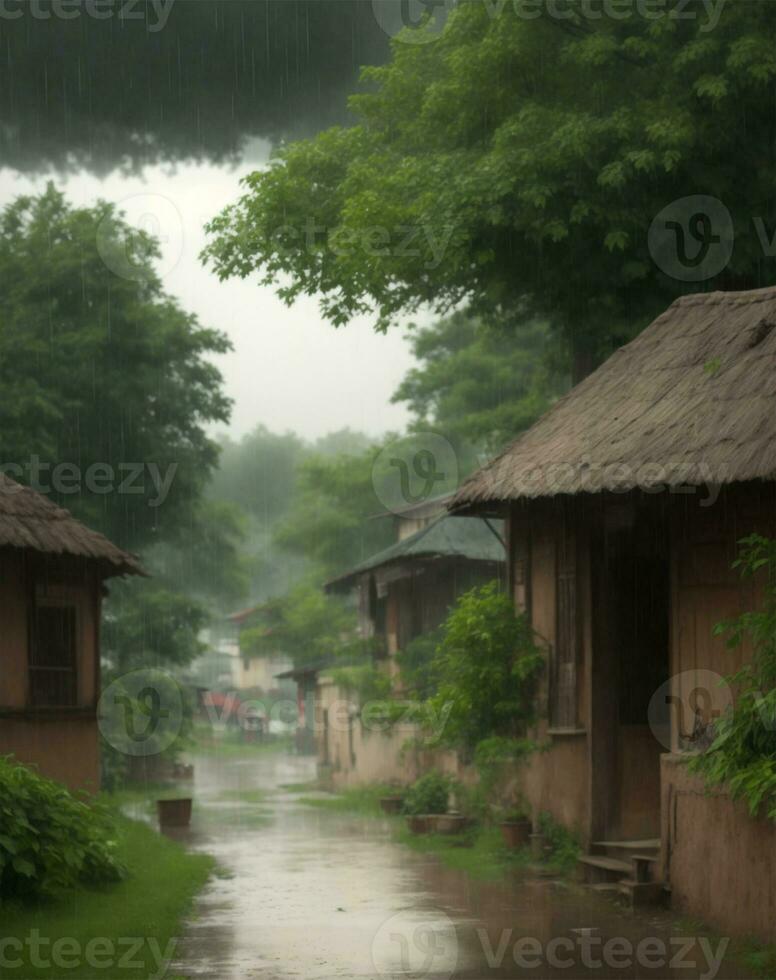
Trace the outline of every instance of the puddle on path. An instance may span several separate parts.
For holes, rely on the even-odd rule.
[[[717,941],[689,946],[669,914],[633,915],[594,893],[563,882],[520,880],[501,885],[476,881],[394,841],[390,822],[344,815],[305,806],[283,785],[309,782],[315,775],[313,759],[258,753],[251,757],[234,759],[197,758],[193,790],[196,802],[192,827],[183,838],[190,846],[213,853],[221,869],[199,897],[169,975],[222,980],[409,978],[413,980],[502,980],[509,977],[671,978],[720,980],[746,976],[727,963],[715,969]]]

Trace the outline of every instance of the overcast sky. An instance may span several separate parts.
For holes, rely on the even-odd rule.
[[[238,178],[256,168],[255,162],[233,171],[209,165],[180,165],[173,171],[149,167],[140,178],[113,174],[102,180],[85,173],[55,180],[72,204],[91,205],[98,197],[120,204],[130,221],[157,233],[162,242],[163,264],[160,270],[167,291],[178,298],[184,308],[197,314],[203,324],[223,330],[230,338],[235,350],[216,360],[225,378],[225,389],[234,402],[230,434],[238,437],[260,423],[277,432],[292,430],[310,439],[348,426],[374,435],[402,428],[408,416],[403,407],[390,404],[390,396],[413,361],[402,328],[385,335],[375,335],[368,320],[359,320],[337,330],[321,319],[316,300],[305,298],[289,309],[270,290],[249,281],[221,282],[197,260],[205,239],[202,225],[238,195]],[[47,177],[27,178],[4,169],[0,173],[0,207],[17,195],[42,190]],[[258,146],[253,160],[267,151]]]

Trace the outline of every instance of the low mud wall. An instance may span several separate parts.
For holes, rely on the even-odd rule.
[[[667,754],[661,758],[662,837],[663,872],[671,887],[673,908],[709,923],[726,936],[753,936],[768,942],[776,939],[776,824],[767,820],[751,818],[744,804],[734,801],[722,790],[707,790],[703,781],[687,771],[686,756]]]

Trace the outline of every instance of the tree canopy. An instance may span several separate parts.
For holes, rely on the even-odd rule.
[[[43,491],[118,543],[136,550],[189,527],[191,512],[218,460],[218,446],[206,433],[207,424],[227,421],[231,404],[223,393],[221,374],[209,358],[230,348],[223,334],[204,327],[164,292],[152,264],[159,253],[156,241],[126,225],[111,205],[101,202],[90,208],[71,207],[51,183],[41,196],[16,198],[0,215],[0,456],[7,473]],[[116,273],[118,259],[131,265],[132,278]]]
[[[522,324],[519,330],[495,329],[459,311],[450,317],[409,333],[409,340],[418,365],[410,370],[394,393],[393,402],[405,402],[414,414],[414,427],[426,429],[432,426],[457,443],[467,442],[487,452],[495,452],[534,422],[549,406],[563,386],[563,374],[551,364],[549,331],[546,325],[538,322]]]
[[[708,287],[745,288],[774,282],[754,215],[773,228],[776,118],[771,110],[776,89],[776,63],[771,42],[776,26],[776,6],[734,2],[714,9],[715,23],[707,4],[669,0],[647,18],[631,3],[615,17],[604,14],[601,4],[473,2],[457,4],[440,34],[419,45],[395,38],[391,63],[362,72],[364,90],[349,103],[360,122],[281,147],[272,167],[246,177],[243,197],[211,222],[205,257],[221,277],[259,275],[289,303],[301,294],[320,294],[322,313],[336,326],[369,311],[383,330],[426,303],[442,314],[464,301],[489,319],[515,323],[529,313],[546,317],[572,348],[577,378],[680,294],[700,287],[659,268],[649,250],[649,230],[655,217],[674,200],[701,193],[719,199],[731,214],[737,239],[730,263],[708,280]]]

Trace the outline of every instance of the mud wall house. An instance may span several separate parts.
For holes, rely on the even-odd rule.
[[[713,635],[713,624],[753,607],[757,598],[732,568],[740,539],[753,532],[774,536],[776,521],[776,289],[685,296],[569,394],[507,450],[465,484],[451,505],[464,512],[507,517],[509,589],[549,648],[549,662],[543,695],[544,719],[537,734],[550,750],[534,755],[524,783],[535,813],[547,811],[582,834],[588,849],[584,865],[589,876],[631,881],[637,869],[647,884],[669,887],[675,905],[726,930],[774,938],[776,918],[776,829],[719,790],[709,794],[685,767],[724,704],[725,691],[713,677],[732,674],[745,656]],[[657,861],[633,860],[634,852]]]
[[[357,595],[361,636],[375,640],[376,661],[395,681],[395,689],[400,693],[396,653],[417,637],[439,627],[459,596],[476,586],[504,577],[503,522],[479,517],[460,518],[444,514],[428,520],[418,529],[326,585],[327,592]],[[322,672],[318,684],[319,763],[330,773],[335,784],[380,781],[406,782],[414,778],[415,770],[401,749],[414,732],[406,724],[382,733],[363,721],[353,698]]]
[[[136,560],[41,495],[0,474],[0,755],[9,755],[72,788],[99,788],[99,765],[97,708],[100,690],[100,627],[101,605],[106,579],[127,574],[143,574]]]

